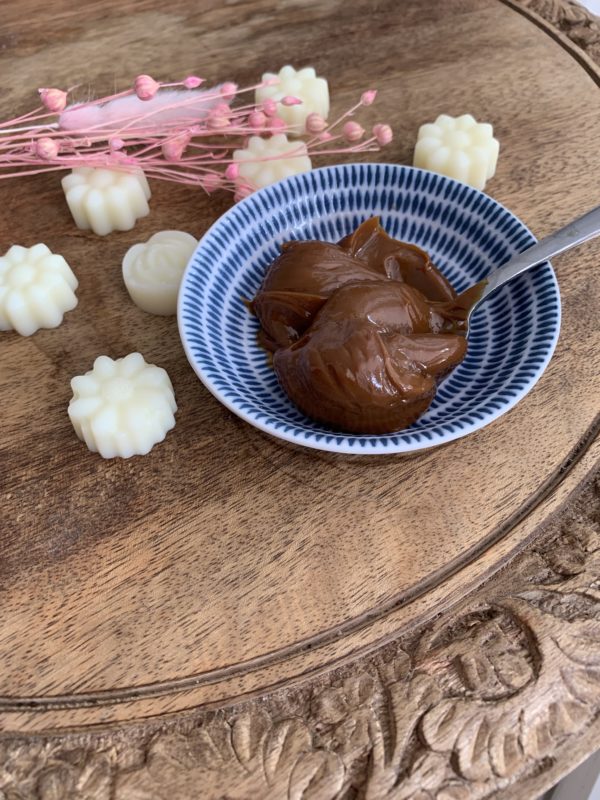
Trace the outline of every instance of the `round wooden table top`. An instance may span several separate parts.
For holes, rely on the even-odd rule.
[[[126,248],[167,227],[201,235],[232,200],[168,184],[152,184],[151,214],[130,231],[101,238],[73,226],[56,174],[3,182],[0,188],[0,250],[41,241],[65,256],[80,280],[79,304],[59,328],[28,337],[1,333],[0,385],[4,399],[0,440],[0,797],[93,799],[198,798],[393,799],[535,797],[598,745],[600,698],[600,513],[594,473],[598,460],[600,340],[599,244],[590,243],[556,261],[564,321],[556,354],[539,384],[515,409],[482,431],[438,449],[409,457],[348,457],[294,448],[260,433],[228,412],[199,383],[183,355],[175,319],[150,316],[131,305],[119,273]],[[38,86],[85,84],[102,93],[127,85],[141,71],[166,80],[198,72],[210,83],[232,79],[245,85],[285,63],[314,65],[330,82],[334,110],[344,110],[366,87],[378,87],[378,114],[392,124],[396,138],[380,159],[410,164],[418,126],[441,113],[465,113],[493,123],[501,148],[498,170],[487,190],[542,236],[599,203],[600,30],[585,12],[563,0],[404,0],[330,0],[201,2],[112,0],[83,3],[6,0],[0,34],[3,117],[26,110]],[[66,413],[72,376],[85,372],[99,353],[117,357],[137,350],[171,375],[179,407],[176,428],[145,458],[103,460],[77,441]]]

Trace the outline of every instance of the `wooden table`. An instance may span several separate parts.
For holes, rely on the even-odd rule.
[[[556,356],[535,390],[504,418],[460,442],[412,457],[353,458],[295,449],[261,434],[225,411],[197,381],[180,348],[175,320],[148,316],[131,305],[120,279],[120,261],[128,245],[168,226],[200,235],[231,201],[164,184],[153,185],[152,213],[132,231],[101,238],[74,228],[55,175],[0,185],[0,248],[43,241],[66,257],[80,278],[79,305],[57,330],[0,336],[0,384],[3,402],[0,436],[0,797],[103,799],[291,798],[295,800],[535,797],[598,746],[600,726],[600,514],[598,498],[600,336],[599,245],[594,242],[556,262],[563,303],[563,326]],[[596,23],[566,0],[446,0],[320,0],[203,2],[11,0],[2,7],[0,66],[3,116],[27,109],[38,85],[88,84],[101,93],[125,85],[140,71],[168,80],[199,72],[210,82],[232,78],[243,84],[284,63],[314,64],[330,81],[335,109],[345,109],[367,86],[379,87],[378,110],[395,128],[395,140],[380,158],[409,164],[418,126],[441,112],[469,113],[493,123],[501,144],[500,167],[488,190],[542,236],[600,201],[600,34]],[[179,404],[176,429],[145,458],[104,461],[77,442],[66,414],[71,376],[86,371],[100,352],[119,357],[137,349],[172,376]]]

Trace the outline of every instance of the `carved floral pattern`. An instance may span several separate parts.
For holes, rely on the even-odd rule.
[[[30,740],[0,739],[0,799],[5,800],[208,800],[280,800],[331,800],[345,798],[376,800],[471,800],[497,793],[519,778],[544,769],[550,752],[589,725],[600,709],[600,477],[535,544],[512,562],[510,570],[434,624],[390,645],[347,670],[337,670],[291,692],[280,691],[240,706],[170,723],[158,732],[119,733]]]
[[[517,0],[518,4],[537,13],[553,26],[568,36],[573,42],[584,50],[596,63],[600,62],[600,24],[598,18],[594,16],[575,0]]]

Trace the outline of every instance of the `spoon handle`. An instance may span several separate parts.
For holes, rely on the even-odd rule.
[[[487,280],[487,284],[481,296],[481,300],[515,276],[535,266],[600,234],[600,206],[597,207],[510,259],[505,265],[490,274]]]

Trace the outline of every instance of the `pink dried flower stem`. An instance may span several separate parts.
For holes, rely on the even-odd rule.
[[[42,107],[0,125],[0,178],[59,171],[77,166],[106,167],[128,171],[141,168],[148,177],[202,187],[209,191],[222,188],[234,191],[238,199],[252,189],[240,179],[233,153],[248,136],[297,130],[298,126],[287,126],[278,115],[278,105],[298,105],[299,99],[291,96],[271,105],[247,103],[230,107],[231,100],[275,80],[242,88],[230,82],[199,93],[194,91],[203,80],[193,75],[179,82],[159,83],[147,75],[136,78],[134,88],[95,100],[69,107],[57,115]],[[323,119],[319,124],[320,132],[305,143],[301,142],[286,157],[330,155],[372,152],[392,139],[389,126],[379,124],[374,128],[372,137],[360,142],[365,130],[357,123],[346,123],[343,133],[330,132],[363,106],[372,105],[376,92],[369,89],[354,106],[329,125]],[[99,121],[76,128],[64,127],[62,120],[86,119],[62,116],[91,108],[95,109],[90,121],[101,117]],[[57,89],[45,90],[44,99],[48,106],[63,109],[68,94]],[[134,104],[125,104],[120,115],[100,115],[110,101],[133,96]],[[155,100],[160,90],[180,87],[186,90],[165,96],[162,103]],[[40,120],[40,124],[8,129],[9,125]],[[139,101],[153,103],[147,110],[140,108]],[[257,161],[279,160],[277,156],[269,156]],[[197,119],[191,116],[198,105]]]
[[[360,101],[346,111],[332,123],[328,123],[326,130],[330,132],[350,117],[353,116],[358,109],[365,105],[363,98],[364,93]],[[321,134],[317,134],[307,142],[307,146],[310,146],[314,141],[318,140]],[[369,106],[372,103],[368,103]]]
[[[159,110],[153,109],[141,115],[127,116],[117,121],[122,123],[122,127],[116,128],[113,135],[123,135],[134,123],[150,119],[154,116],[176,108],[184,108],[198,104],[198,98],[193,95],[188,98],[183,98],[163,106]],[[79,105],[78,108],[94,106],[103,106],[111,101],[124,96],[130,95],[131,91],[127,90],[104,98]],[[205,91],[202,97],[202,103],[224,97],[218,88],[217,89]],[[267,83],[261,82],[251,86],[236,90],[236,96],[263,87]],[[185,118],[181,120],[174,119],[163,124],[167,127],[176,127],[182,123],[189,124],[189,119]],[[88,131],[95,131],[99,133],[106,128],[101,122],[97,125],[89,127]],[[183,81],[164,85],[171,87],[182,87]],[[253,104],[246,108],[256,108]],[[139,130],[136,125],[136,132]]]
[[[31,111],[14,118],[0,122],[0,131],[7,127],[20,125],[25,122],[31,122],[31,120],[48,118],[56,119],[56,113],[49,112],[42,104]]]

